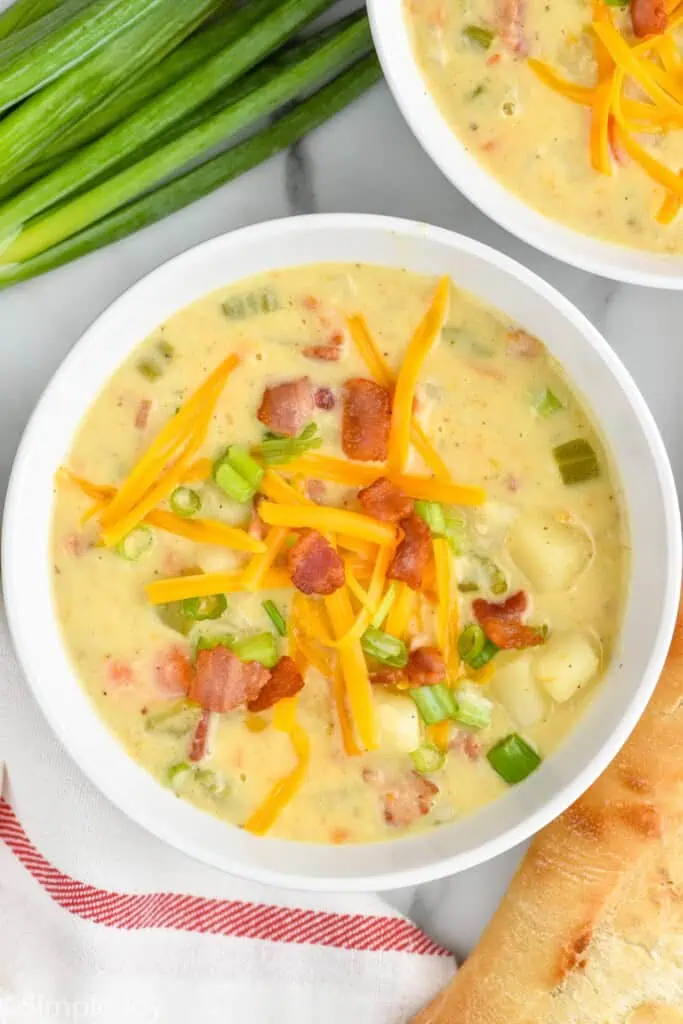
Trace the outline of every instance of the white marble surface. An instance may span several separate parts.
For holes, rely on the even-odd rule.
[[[47,380],[91,321],[118,295],[141,276],[178,252],[219,233],[261,220],[309,211],[359,211],[397,215],[431,222],[465,233],[500,249],[531,267],[572,299],[604,333],[632,373],[650,405],[664,436],[680,486],[683,482],[683,441],[679,436],[683,355],[683,296],[615,285],[564,266],[518,242],[491,223],[455,192],[425,156],[403,122],[385,86],[381,85],[293,152],[275,160],[166,221],[43,278],[0,293],[0,499],[4,494],[12,459],[24,425]],[[521,851],[514,852],[452,879],[392,895],[392,900],[459,955],[470,949],[503,892]]]

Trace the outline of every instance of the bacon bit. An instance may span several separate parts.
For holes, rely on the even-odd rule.
[[[106,673],[108,683],[116,688],[121,688],[130,686],[134,684],[134,674],[133,669],[129,662],[121,659],[114,659],[108,658],[106,664]]]
[[[497,140],[488,140],[480,144],[480,149],[484,152],[491,152],[498,148],[499,144]]]
[[[307,358],[324,361],[339,361],[342,355],[342,351],[337,345],[333,344],[326,345],[325,344],[307,346],[303,350],[303,355]]]
[[[610,114],[608,120],[608,139],[611,152],[613,157],[619,166],[626,166],[629,164],[629,158],[627,154],[620,143],[617,131],[616,119]]]
[[[371,684],[376,685],[395,685],[400,682],[404,681],[405,677],[403,671],[399,669],[388,669],[380,670],[376,672],[372,672],[369,676]]]
[[[524,591],[519,591],[504,602],[498,604],[479,599],[475,600],[472,605],[475,616],[488,638],[501,649],[519,649],[539,645],[544,642],[544,635],[537,629],[521,623],[521,616],[527,608],[527,596]]]
[[[154,666],[156,684],[160,691],[169,696],[181,696],[187,694],[192,682],[192,665],[186,652],[178,646],[172,646],[158,656]]]
[[[396,827],[407,827],[413,824],[419,817],[427,814],[431,811],[434,799],[439,790],[433,782],[416,773],[412,772],[407,776],[397,781],[383,796],[385,821],[389,824]]]
[[[259,540],[264,540],[267,534],[268,530],[267,526],[260,517],[258,511],[258,506],[263,499],[263,495],[256,495],[253,500],[251,517],[247,533],[253,538]]]
[[[314,402],[316,407],[322,410],[329,411],[335,408],[336,400],[333,392],[330,388],[322,387],[316,390],[314,398]]]
[[[543,352],[543,347],[540,341],[536,337],[521,329],[514,329],[507,332],[507,345],[506,350],[509,355],[530,359],[538,357]]]
[[[340,828],[333,828],[330,833],[330,843],[338,845],[350,842],[351,834],[348,829]]]
[[[403,537],[397,547],[387,573],[387,578],[403,581],[414,590],[418,590],[422,587],[424,574],[431,557],[432,548],[431,541],[431,533],[427,525],[422,518],[413,513],[401,521],[400,525],[403,531]]]
[[[65,537],[63,543],[64,548],[67,554],[77,557],[81,557],[89,550],[93,547],[92,542],[82,533],[72,533]]]
[[[415,649],[410,653],[405,670],[406,676],[410,683],[420,686],[427,685],[434,685],[444,681],[447,676],[445,661],[439,649],[431,646],[425,646]]]
[[[205,649],[198,652],[195,669],[195,676],[189,691],[189,696],[207,710],[222,713],[231,711],[244,704],[255,700],[270,678],[270,672],[258,662],[243,663],[235,653],[222,645],[209,650]]]
[[[503,45],[514,54],[519,57],[527,57],[529,46],[524,34],[524,22],[526,10],[526,0],[501,0],[499,19],[500,25],[500,34]]]
[[[666,31],[668,23],[667,10],[665,0],[631,0],[631,17],[634,34],[640,38],[652,35],[660,35]]]
[[[414,507],[413,500],[404,493],[402,489],[394,484],[387,477],[380,477],[371,484],[358,492],[358,499],[363,509],[368,515],[385,522],[395,523],[411,515]]]
[[[143,430],[147,427],[149,416],[152,406],[152,400],[144,399],[140,401],[137,409],[134,424],[137,429]]]
[[[344,390],[342,430],[342,448],[347,457],[360,461],[385,461],[387,457],[392,405],[392,400],[390,392],[373,381],[361,378],[354,378],[346,381]]]
[[[202,760],[207,754],[207,746],[209,729],[211,718],[211,712],[205,709],[202,713],[193,733],[188,758],[192,762],[197,762]]]
[[[297,436],[311,419],[314,410],[313,395],[309,378],[307,376],[265,389],[260,407],[257,414],[258,419],[274,432],[290,437]]]
[[[290,656],[282,656],[272,671],[269,679],[257,697],[248,703],[248,711],[257,712],[263,711],[273,706],[283,699],[295,696],[304,687],[304,679],[296,664]]]
[[[504,484],[507,490],[512,493],[518,493],[520,485],[518,479],[514,475],[510,474],[504,479]]]
[[[327,540],[316,530],[306,530],[288,552],[288,567],[294,586],[304,594],[330,595],[344,585],[345,579],[344,565],[339,555]]]
[[[486,65],[491,66],[498,64],[501,60],[501,54],[497,52],[491,55],[486,59]]]
[[[312,310],[317,310],[320,304],[320,300],[313,296],[309,295],[304,297],[302,301],[302,305],[307,309]]]
[[[481,757],[482,747],[480,740],[473,734],[464,730],[460,730],[452,739],[449,744],[449,749],[462,751],[469,760],[475,762]]]
[[[311,500],[317,503],[321,503],[326,493],[327,488],[324,481],[316,479],[309,479],[306,483],[306,493]]]

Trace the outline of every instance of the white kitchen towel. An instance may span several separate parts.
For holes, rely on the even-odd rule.
[[[375,895],[296,894],[239,880],[195,861],[161,843],[125,817],[87,781],[49,730],[16,663],[0,608],[0,755],[5,777],[0,806],[0,1024],[58,1021],[96,1022],[100,1024],[211,1024],[215,1021],[238,1024],[318,1024],[396,1024],[406,1020],[440,988],[454,970],[450,955]]]

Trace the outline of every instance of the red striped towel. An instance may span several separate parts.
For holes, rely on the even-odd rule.
[[[407,1019],[440,988],[453,969],[449,955],[377,896],[291,893],[238,880],[172,850],[128,820],[91,786],[53,738],[15,664],[3,619],[0,623],[0,760],[5,762],[6,776],[0,802],[0,1017],[0,1021],[95,1021],[99,1024],[201,1022],[305,1024],[310,1021],[391,1024]]]

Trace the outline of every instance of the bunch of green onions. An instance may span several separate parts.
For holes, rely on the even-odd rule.
[[[0,287],[41,274],[149,225],[201,197],[286,148],[350,103],[380,78],[366,16],[360,12],[301,38],[301,30],[333,4],[333,0],[98,0],[17,0],[0,17]]]

